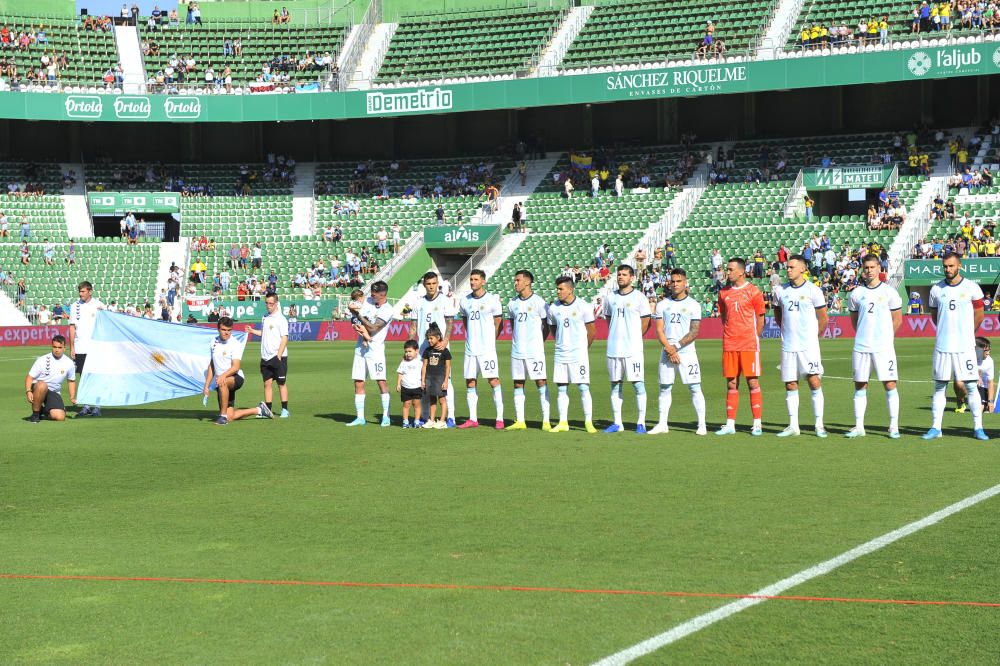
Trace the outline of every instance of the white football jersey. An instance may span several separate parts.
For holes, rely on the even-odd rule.
[[[36,383],[46,383],[50,392],[61,393],[62,383],[68,380],[75,381],[76,371],[75,363],[66,352],[57,360],[51,352],[36,359],[28,373]]]
[[[387,302],[378,307],[370,297],[362,305],[359,313],[361,317],[370,322],[375,324],[379,319],[387,323],[376,334],[372,336],[368,344],[369,349],[375,350],[384,348],[385,341],[389,331],[389,324],[392,320],[394,310],[392,305]],[[359,334],[356,344],[356,349],[362,349],[365,341]]]
[[[81,354],[87,354],[94,329],[98,310],[105,309],[104,304],[92,296],[88,303],[78,300],[71,305],[69,323],[74,326],[74,353]]]
[[[643,319],[652,316],[647,297],[639,289],[634,289],[625,295],[616,290],[607,295],[601,315],[609,320],[607,354],[608,358],[622,358],[641,357],[643,353],[643,335],[642,331]]]
[[[217,376],[229,370],[232,366],[234,361],[238,360],[242,360],[245,344],[240,342],[233,334],[225,343],[218,337],[214,338],[211,344],[211,355],[214,373]],[[236,373],[242,377],[244,376],[242,368]]]
[[[983,300],[983,293],[979,285],[963,277],[957,285],[949,285],[944,279],[931,288],[928,303],[929,307],[937,309],[935,351],[949,353],[966,353],[970,354],[975,353],[974,302]]]
[[[690,332],[691,321],[701,321],[701,309],[698,303],[692,297],[688,296],[678,301],[670,297],[660,301],[657,305],[654,317],[663,321],[664,333],[668,341],[676,347],[679,341]],[[678,353],[695,353],[695,343],[693,341],[682,348],[678,348]]]
[[[511,357],[515,359],[536,359],[544,356],[544,341],[542,335],[542,324],[548,314],[548,306],[541,297],[533,293],[527,300],[519,297],[512,298],[508,304],[508,311],[512,324],[512,342]]]
[[[478,298],[469,294],[462,298],[459,307],[460,316],[465,320],[466,335],[465,352],[466,356],[476,356],[496,353],[496,329],[494,317],[502,317],[503,311],[502,304],[498,296],[487,292]]]
[[[552,302],[548,309],[548,322],[555,330],[555,346],[554,363],[559,364],[572,364],[584,361],[588,358],[588,337],[586,325],[595,321],[592,307],[581,298],[577,297],[570,303],[566,304],[558,300]]]
[[[995,375],[994,362],[992,357],[986,357],[979,360],[978,369],[981,386],[988,387],[990,382],[994,380]]]
[[[412,312],[417,328],[417,341],[422,346],[425,341],[426,332],[431,323],[436,323],[444,336],[447,332],[447,319],[455,317],[455,310],[451,300],[440,291],[434,300],[428,300],[425,296],[418,298]]]
[[[262,333],[260,347],[261,360],[267,360],[276,356],[280,346],[281,338],[289,335],[289,327],[287,319],[281,312],[280,307],[272,314],[266,314],[262,319],[261,329]],[[286,343],[282,358],[288,358],[288,347]]]
[[[783,352],[819,351],[817,311],[826,308],[826,301],[821,289],[811,282],[807,280],[797,287],[787,282],[774,291],[774,303],[782,309],[781,334]]]
[[[893,350],[894,332],[892,322],[892,312],[900,310],[902,306],[901,297],[897,291],[884,282],[880,282],[874,289],[862,284],[851,291],[848,300],[848,311],[858,313],[858,321],[853,350],[857,352],[872,353]]]

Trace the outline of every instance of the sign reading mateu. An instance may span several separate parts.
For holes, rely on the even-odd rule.
[[[882,188],[892,173],[892,167],[874,166],[854,166],[850,167],[813,168],[803,169],[803,185],[807,190],[818,191],[855,189]]]

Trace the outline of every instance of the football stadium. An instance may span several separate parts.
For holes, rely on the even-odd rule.
[[[1000,659],[1000,436],[991,340],[999,330],[1000,3],[984,0],[128,0],[0,0],[0,470],[0,663],[656,664],[671,663],[997,663]]]

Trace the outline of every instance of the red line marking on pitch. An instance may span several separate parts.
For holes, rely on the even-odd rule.
[[[729,593],[601,589],[522,586],[504,585],[476,585],[421,583],[390,583],[368,582],[234,579],[167,577],[72,575],[51,575],[0,573],[0,579],[106,582],[148,582],[171,583],[287,586],[362,588],[451,590],[477,591],[553,593],[568,594],[635,596],[649,596],[695,598],[756,599],[784,601],[852,603],[922,606],[955,606],[1000,608],[1000,602],[986,602],[943,600],[917,600],[783,595],[756,595]]]

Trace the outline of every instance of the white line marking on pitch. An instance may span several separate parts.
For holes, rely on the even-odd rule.
[[[1000,494],[1000,484],[966,498],[919,520],[869,541],[837,556],[752,593],[751,597],[737,600],[678,625],[671,629],[597,661],[594,666],[619,666],[651,653],[753,606],[764,602],[766,597],[779,595],[814,578],[824,575],[863,556],[867,555],[975,505]]]
[[[31,357],[22,357],[14,358],[0,359],[0,362],[12,362],[16,361],[35,360],[39,357],[36,356]]]

